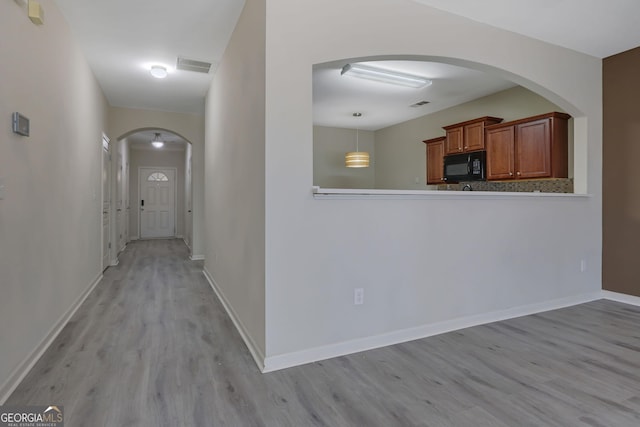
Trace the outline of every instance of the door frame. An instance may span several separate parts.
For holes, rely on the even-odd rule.
[[[101,139],[101,160],[102,172],[101,176],[100,221],[101,245],[101,258],[100,262],[102,271],[106,270],[111,264],[111,247],[107,248],[105,254],[105,237],[107,241],[107,245],[111,243],[111,229],[112,225],[111,216],[111,198],[112,194],[111,183],[111,147],[110,140],[104,132]],[[104,220],[106,214],[108,225],[108,229],[106,237],[104,230]],[[105,194],[105,173],[106,175],[107,187],[108,194]],[[105,169],[105,156],[107,160],[107,166]],[[105,257],[109,258],[105,266]],[[109,199],[105,202],[105,196]]]
[[[165,166],[138,166],[138,186],[137,209],[137,219],[138,235],[140,240],[147,239],[142,236],[141,221],[141,209],[140,211],[142,196],[141,190],[142,182],[142,171],[146,169],[159,171],[166,170],[172,170],[174,173],[174,187],[173,220],[174,224],[172,237],[175,238],[177,234],[177,203],[178,199],[177,190],[177,186],[178,176],[177,167],[169,166],[163,167]]]

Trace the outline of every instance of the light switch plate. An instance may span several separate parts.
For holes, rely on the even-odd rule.
[[[28,118],[17,112],[14,112],[12,116],[12,128],[14,133],[24,136],[29,136],[30,128],[30,122]]]

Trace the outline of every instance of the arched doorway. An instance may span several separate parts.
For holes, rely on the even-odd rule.
[[[113,176],[114,232],[111,239],[116,243],[116,254],[123,250],[128,241],[149,238],[181,238],[191,250],[193,239],[193,210],[192,155],[193,151],[191,142],[178,133],[168,129],[155,127],[134,129],[120,136],[114,145],[113,152]]]

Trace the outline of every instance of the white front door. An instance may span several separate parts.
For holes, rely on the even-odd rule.
[[[171,237],[175,237],[175,214],[176,170],[167,168],[140,168],[139,176],[140,178],[140,199],[139,203],[140,211],[140,222],[141,238],[148,238]]]

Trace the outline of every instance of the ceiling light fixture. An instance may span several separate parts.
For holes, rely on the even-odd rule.
[[[360,129],[356,128],[356,151],[352,152],[347,152],[345,155],[345,166],[351,168],[364,168],[369,167],[370,159],[369,153],[364,151],[359,151],[359,130]],[[352,114],[355,117],[361,117],[362,113],[357,112]]]
[[[347,64],[342,68],[341,75],[350,75],[354,77],[386,83],[398,85],[415,88],[420,88],[431,85],[432,81],[424,77],[404,73],[361,64]]]
[[[156,148],[161,148],[164,146],[164,142],[160,139],[160,133],[155,133],[155,137],[151,143]]]
[[[168,73],[167,69],[165,67],[157,65],[153,65],[150,70],[150,74],[154,77],[160,79],[167,77]]]

